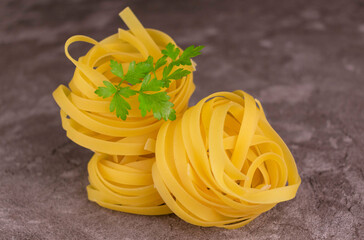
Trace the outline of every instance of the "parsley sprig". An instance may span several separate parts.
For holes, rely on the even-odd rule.
[[[111,72],[122,80],[116,85],[106,81],[103,82],[104,86],[98,88],[94,93],[103,98],[108,98],[112,96],[109,108],[110,112],[115,112],[117,117],[126,120],[131,107],[126,99],[134,95],[138,94],[139,108],[143,117],[149,112],[152,111],[155,118],[167,120],[175,120],[176,116],[176,112],[173,108],[174,104],[168,100],[171,100],[165,89],[169,87],[172,80],[178,80],[190,74],[191,72],[178,66],[192,65],[191,58],[200,55],[204,46],[191,46],[187,48],[180,55],[180,49],[170,42],[162,52],[163,56],[157,60],[154,65],[154,58],[150,56],[143,62],[136,63],[134,60],[129,65],[127,72],[124,75],[122,64],[114,60],[110,61]],[[157,78],[156,71],[164,66],[161,80]],[[135,85],[140,83],[140,90],[131,89],[130,85]],[[125,83],[129,86],[122,87],[121,83]]]

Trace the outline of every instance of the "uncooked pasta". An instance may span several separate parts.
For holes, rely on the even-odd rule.
[[[154,160],[154,143],[158,131],[164,120],[157,120],[150,112],[146,117],[142,117],[138,108],[137,95],[127,99],[132,107],[125,122],[116,117],[114,113],[110,113],[109,107],[111,99],[103,99],[95,94],[95,90],[106,81],[115,84],[120,80],[111,73],[109,65],[111,58],[121,63],[125,73],[131,61],[141,62],[151,56],[156,60],[161,54],[161,50],[169,43],[176,44],[171,37],[160,31],[153,29],[145,29],[128,7],[119,14],[130,30],[119,29],[118,33],[110,36],[99,42],[86,36],[74,36],[68,39],[65,45],[65,52],[67,57],[76,67],[73,77],[68,88],[61,84],[53,93],[54,98],[61,109],[62,126],[66,131],[69,138],[76,143],[95,152],[88,166],[90,184],[87,188],[89,199],[104,207],[126,212],[142,214],[163,214],[170,213],[154,187],[151,175],[151,167]],[[193,81],[193,75],[189,73],[187,77],[172,82],[167,90],[178,116],[187,109],[189,100],[195,88]],[[77,42],[82,42],[94,45],[86,54],[77,60],[72,57],[68,50],[70,45]],[[188,67],[194,71],[194,65]],[[159,71],[157,75],[163,74]],[[138,88],[138,85],[132,87]]]
[[[153,175],[154,183],[163,200],[174,213],[187,222],[201,226],[214,226],[228,228],[237,228],[247,224],[262,213],[270,209],[280,202],[294,198],[301,181],[297,171],[295,162],[287,146],[269,124],[259,101],[243,91],[221,92],[213,94],[205,98],[185,112],[182,117],[172,122],[166,122],[159,131],[156,144],[156,162],[153,167]]]

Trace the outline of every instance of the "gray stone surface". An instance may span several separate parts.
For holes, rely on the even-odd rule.
[[[306,0],[256,1],[89,1],[84,0],[64,1],[0,0],[0,7],[0,143],[0,239],[364,239],[364,162],[363,158],[364,150],[364,1],[310,1]],[[50,94],[60,84],[67,84],[75,68],[64,56],[63,45],[66,39],[75,34],[84,34],[99,40],[116,32],[118,27],[125,27],[117,15],[128,4],[146,26],[160,29],[170,34],[183,47],[193,44],[207,45],[203,55],[198,58],[198,70],[195,76],[197,88],[192,100],[193,105],[202,97],[216,91],[243,89],[261,100],[272,125],[285,140],[295,156],[302,180],[302,184],[295,199],[278,205],[245,227],[235,230],[197,227],[186,223],[175,216],[141,216],[106,210],[88,201],[85,188],[87,184],[87,165],[91,152],[69,141],[61,128],[58,108]],[[84,53],[88,46],[79,45],[71,48],[74,57]]]

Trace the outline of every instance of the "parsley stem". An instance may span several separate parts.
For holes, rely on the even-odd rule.
[[[117,86],[117,88],[119,88],[121,84],[124,80],[122,78],[121,80]]]

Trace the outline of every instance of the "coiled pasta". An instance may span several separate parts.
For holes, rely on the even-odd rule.
[[[100,206],[119,211],[138,214],[149,215],[158,215],[171,213],[170,209],[166,206],[154,187],[151,172],[151,166],[155,161],[154,154],[151,156],[125,156],[94,154],[88,165],[89,178],[90,184],[87,189],[89,200],[97,202]]]
[[[159,131],[156,143],[156,162],[153,166],[153,177],[154,183],[160,195],[167,205],[174,213],[187,222],[201,226],[214,226],[226,228],[238,228],[248,223],[262,213],[270,209],[280,202],[294,198],[301,181],[295,162],[289,150],[283,141],[269,124],[259,101],[243,91],[221,92],[213,94],[201,100],[197,105],[190,108],[178,120],[165,122]]]
[[[137,96],[130,97],[128,101],[132,108],[126,121],[119,120],[109,109],[111,98],[103,99],[94,93],[97,88],[103,85],[103,80],[116,84],[121,80],[111,73],[109,64],[111,59],[118,60],[126,73],[131,61],[141,62],[152,56],[155,62],[161,55],[161,50],[169,43],[176,44],[171,37],[160,31],[153,29],[145,29],[130,10],[128,7],[119,14],[130,30],[119,29],[118,33],[110,36],[99,42],[86,36],[74,36],[68,39],[65,45],[65,52],[67,57],[76,67],[73,77],[68,88],[61,84],[53,93],[54,98],[61,109],[62,126],[66,131],[69,138],[76,143],[95,152],[88,166],[90,184],[87,188],[89,199],[105,207],[126,212],[142,214],[165,214],[170,212],[161,199],[153,186],[151,175],[151,164],[154,160],[154,143],[158,131],[164,120],[156,120],[150,112],[146,117],[141,117]],[[187,109],[189,100],[195,88],[193,81],[193,75],[189,73],[187,77],[172,82],[167,91],[171,101],[178,116]],[[85,42],[94,45],[85,55],[76,60],[70,55],[68,49],[71,44],[76,42]],[[194,65],[185,67],[190,71],[194,71]],[[161,69],[156,72],[158,78],[162,73]],[[139,88],[137,84],[130,88]]]

